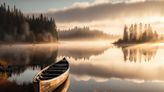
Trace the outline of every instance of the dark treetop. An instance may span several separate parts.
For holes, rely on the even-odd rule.
[[[139,43],[156,41],[160,40],[160,38],[157,32],[154,30],[153,29],[150,24],[144,24],[144,26],[141,22],[139,25],[135,24],[131,24],[131,26],[129,28],[125,25],[124,29],[123,38],[118,40],[119,41],[115,42],[116,44],[123,43]]]
[[[51,18],[52,19],[49,19],[43,16],[42,14],[38,17],[33,17],[35,16],[29,17],[30,16],[25,17],[21,12],[21,11],[15,8],[15,5],[12,9],[4,3],[4,4],[0,6],[0,42],[3,43],[7,43],[24,42],[34,43],[45,42],[56,42],[58,40],[58,36],[57,34],[55,21]]]

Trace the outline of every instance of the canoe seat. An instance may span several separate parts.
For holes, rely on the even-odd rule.
[[[53,78],[59,76],[59,74],[43,74],[40,76],[45,77],[49,77]]]
[[[58,72],[62,72],[62,73],[66,71],[67,70],[57,69],[59,70],[49,69],[45,71],[46,73],[46,71],[51,72],[55,72],[53,73]]]
[[[68,66],[68,64],[54,64],[53,67],[63,67]]]
[[[40,80],[47,80],[53,78],[51,77],[41,77]]]
[[[47,70],[67,70],[69,68],[65,67],[51,67]]]
[[[61,74],[66,71],[61,71],[51,70],[47,70],[42,73],[45,74],[43,73],[54,74]]]
[[[35,78],[36,78],[36,81],[48,80],[59,77],[60,75],[64,73],[67,74],[68,73],[65,73],[69,68],[69,64],[67,60],[64,58],[65,59],[58,61],[60,62],[54,63],[50,65],[46,68],[41,71],[40,72]]]

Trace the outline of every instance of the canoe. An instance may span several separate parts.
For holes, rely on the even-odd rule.
[[[54,92],[67,92],[70,85],[70,79],[68,78],[67,77],[66,81],[53,91]]]
[[[65,81],[68,77],[69,75],[69,71],[70,69],[68,61],[64,58],[63,59],[56,63],[50,65],[41,70],[34,78],[33,80],[34,86],[36,92],[51,92],[61,85],[61,84],[65,82]]]

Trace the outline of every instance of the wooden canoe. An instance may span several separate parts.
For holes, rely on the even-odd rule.
[[[51,92],[61,85],[68,77],[69,75],[69,69],[70,69],[68,61],[64,58],[58,62],[46,67],[46,68],[43,69],[34,77],[33,81],[35,89],[36,92]]]
[[[67,92],[70,85],[70,79],[68,78],[67,77],[66,81],[53,91],[54,92]]]

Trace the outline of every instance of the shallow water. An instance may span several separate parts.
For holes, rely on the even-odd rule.
[[[164,60],[163,56],[164,50],[164,44],[146,44],[136,45],[116,46],[107,41],[87,42],[69,42],[63,41],[58,44],[51,44],[29,45],[4,45],[0,46],[0,69],[5,69],[9,71],[0,71],[0,92],[10,92],[14,91],[21,92],[30,92],[34,91],[32,83],[32,80],[34,76],[39,70],[52,63],[65,57],[67,58],[70,64],[70,75],[68,81],[62,87],[58,88],[58,91],[65,92],[66,89],[69,92],[151,92],[164,92]]]

